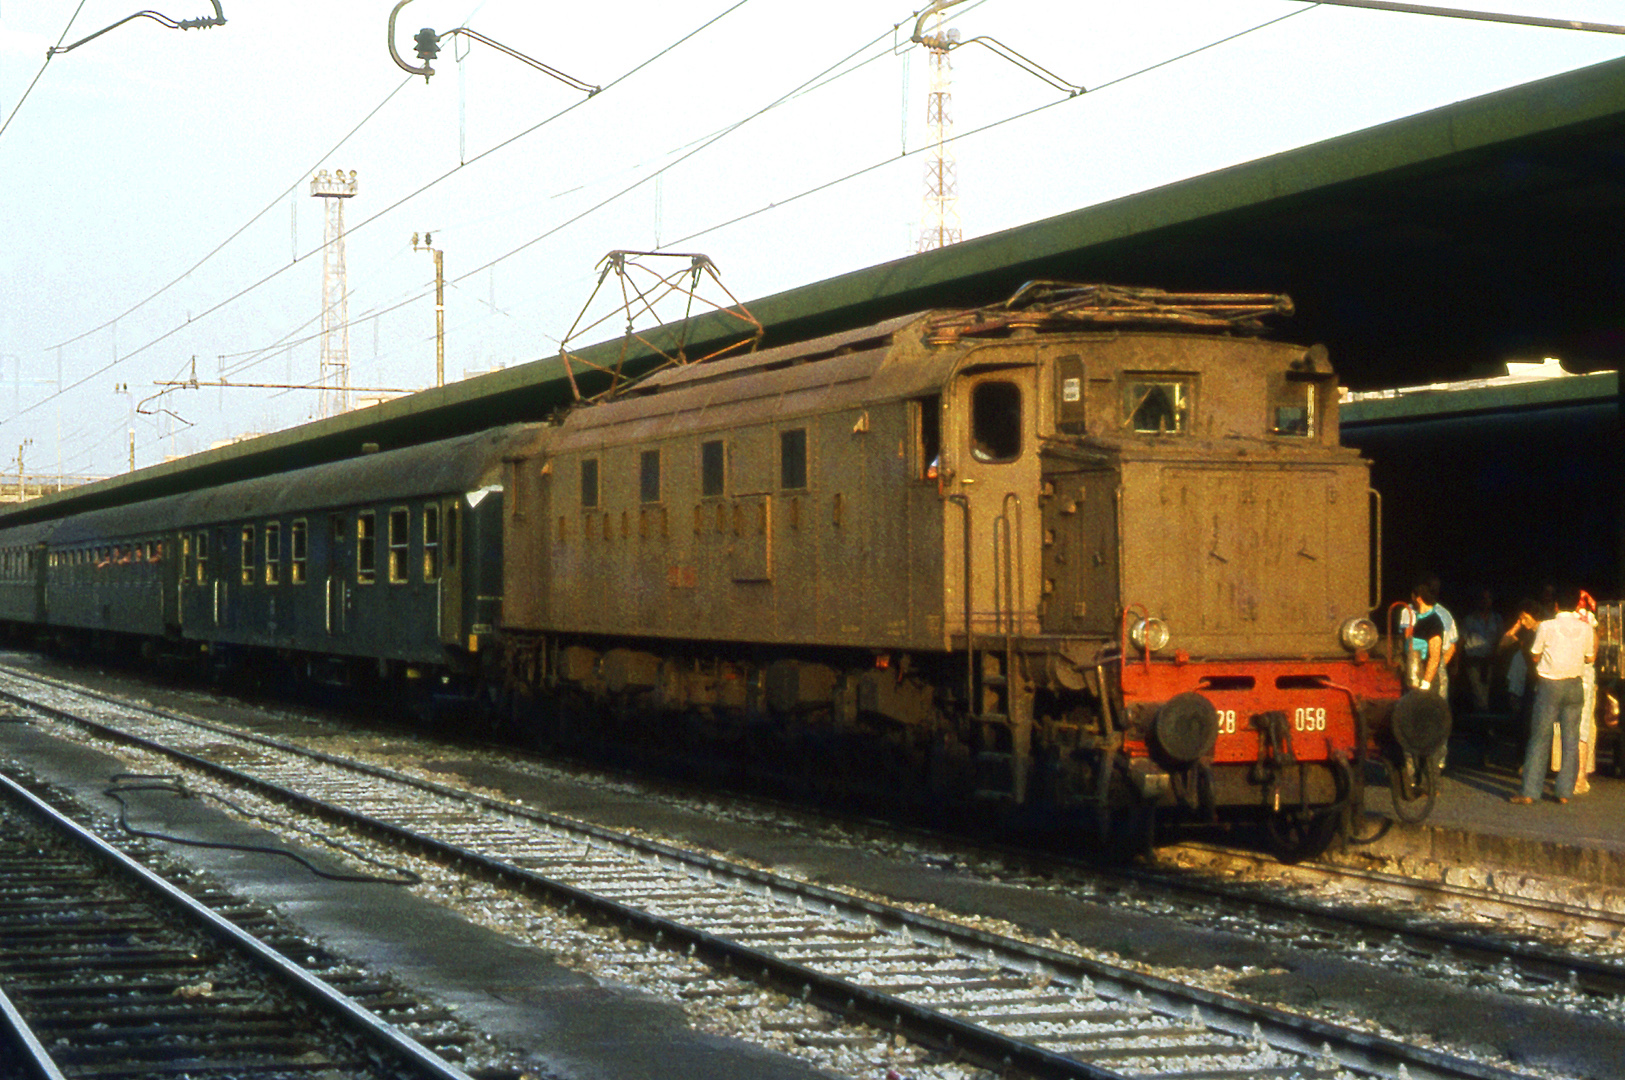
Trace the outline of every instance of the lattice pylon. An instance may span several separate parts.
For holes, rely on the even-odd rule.
[[[952,132],[951,103],[951,62],[939,15],[935,33],[924,41],[930,57],[931,77],[927,103],[927,124],[934,150],[927,162],[926,187],[918,251],[924,252],[959,242],[963,236],[958,208],[956,165],[949,143]]]
[[[324,170],[311,180],[311,195],[326,200],[323,256],[322,327],[319,381],[320,391],[319,414],[323,419],[349,410],[349,345],[343,209],[344,201],[357,193],[356,173],[337,170],[331,174]]]

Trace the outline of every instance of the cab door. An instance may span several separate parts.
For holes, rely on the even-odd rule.
[[[953,393],[952,425],[943,454],[951,474],[943,488],[964,509],[960,515],[949,514],[948,564],[963,578],[966,563],[970,568],[969,592],[972,629],[977,634],[1023,634],[1036,632],[1036,590],[1040,581],[1038,508],[1039,458],[1036,434],[1035,370],[1031,365],[982,367],[959,375]]]

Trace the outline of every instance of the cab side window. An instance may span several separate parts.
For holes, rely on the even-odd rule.
[[[1123,385],[1123,425],[1135,434],[1183,434],[1189,430],[1191,410],[1191,381],[1186,378],[1172,378],[1164,376],[1130,376]]]
[[[970,447],[972,457],[985,464],[1015,461],[1022,454],[1022,396],[1020,388],[1013,382],[999,380],[983,382],[975,386],[971,394]]]
[[[1310,438],[1317,434],[1315,411],[1315,384],[1294,380],[1284,380],[1271,394],[1269,413],[1267,418],[1269,435]]]

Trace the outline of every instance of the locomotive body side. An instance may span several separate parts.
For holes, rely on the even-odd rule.
[[[1399,690],[1393,675],[1347,636],[1369,608],[1367,465],[1337,443],[1335,378],[1322,351],[1243,337],[1141,330],[943,334],[934,315],[888,324],[866,342],[819,342],[659,375],[623,399],[576,410],[511,461],[506,637],[515,698],[585,694],[623,717],[701,712],[709,723],[776,721],[790,746],[836,733],[871,737],[901,788],[921,782],[932,794],[1099,810],[1161,804],[1211,816],[1219,806],[1326,810],[1357,798],[1359,764]]]

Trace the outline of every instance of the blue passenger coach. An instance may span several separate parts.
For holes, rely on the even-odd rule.
[[[500,620],[503,454],[531,428],[514,425],[438,442],[357,457],[276,475],[0,530],[0,621],[70,648],[91,645],[194,657],[213,665],[294,663],[322,679],[348,681],[354,674],[471,676],[478,671],[481,647]]]

